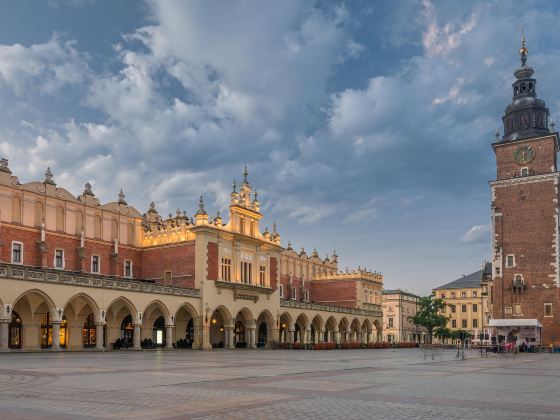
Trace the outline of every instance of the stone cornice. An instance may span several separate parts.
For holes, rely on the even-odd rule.
[[[0,264],[0,277],[16,280],[23,280],[37,282],[86,287],[125,290],[135,292],[159,294],[200,298],[200,290],[185,288],[159,285],[128,279],[113,277],[109,277],[86,274],[79,274],[57,270],[33,268],[24,266],[8,264]]]
[[[554,172],[552,173],[535,175],[520,177],[511,178],[500,180],[489,181],[490,186],[494,187],[498,187],[522,184],[532,183],[546,181],[555,181],[555,183],[558,183],[560,172]]]

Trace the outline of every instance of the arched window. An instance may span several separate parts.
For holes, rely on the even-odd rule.
[[[12,222],[15,223],[21,223],[21,200],[18,196],[14,196],[12,199]]]
[[[77,211],[76,214],[76,224],[75,222],[76,230],[75,234],[81,234],[81,232],[83,228],[83,214],[81,211]]]
[[[130,245],[134,245],[135,241],[134,234],[134,225],[133,223],[129,223],[127,226],[127,244]]]
[[[56,211],[56,230],[59,231],[64,231],[64,213],[65,215],[64,208],[61,206],[57,206]]]
[[[113,219],[111,225],[112,229],[111,234],[111,239],[117,238],[119,237],[118,228],[119,227],[118,222],[116,219]]]
[[[101,239],[102,237],[102,226],[101,217],[99,216],[95,216],[94,219],[94,237],[97,239]]]
[[[43,205],[40,201],[35,203],[34,216],[34,223],[36,227],[41,227],[41,225],[43,221],[44,214],[43,209]]]

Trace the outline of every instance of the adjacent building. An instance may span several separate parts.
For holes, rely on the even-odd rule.
[[[382,303],[383,309],[383,340],[392,343],[402,342],[413,343],[422,343],[426,341],[427,331],[422,327],[415,326],[408,317],[415,315],[418,309],[418,304],[419,296],[413,294],[409,292],[398,289],[394,290],[384,290]]]
[[[446,304],[442,313],[449,317],[447,328],[451,330],[461,330],[471,333],[470,341],[476,344],[480,343],[484,343],[491,339],[491,332],[488,326],[490,318],[490,305],[492,293],[491,277],[492,275],[492,264],[484,261],[482,269],[436,288],[433,291],[436,297],[444,300]]]
[[[298,254],[289,245],[284,249],[275,222],[271,230],[260,227],[263,216],[257,194],[249,182],[246,169],[240,186],[234,183],[231,194],[228,221],[219,214],[208,216],[202,196],[193,215],[179,209],[167,217],[161,216],[152,202],[144,215],[128,204],[122,191],[115,202],[101,204],[88,183],[78,197],[57,185],[49,168],[43,181],[23,183],[11,172],[6,159],[0,160],[0,348],[12,350],[50,348],[54,350],[91,348],[108,349],[120,342],[138,350],[146,340],[167,348],[188,347],[200,349],[270,346],[275,342],[307,343],[381,340],[382,318],[381,296],[383,275],[363,269],[340,272],[336,253],[321,259],[314,249],[310,256],[302,249]]]

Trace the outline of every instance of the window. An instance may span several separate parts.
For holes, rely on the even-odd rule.
[[[19,242],[12,242],[12,257],[11,262],[15,264],[22,264],[23,262],[23,243]]]
[[[280,298],[283,298],[284,296],[284,289],[282,284],[280,284],[279,287],[279,292]]]
[[[305,299],[306,301],[310,301],[310,294],[309,290],[305,290]]]
[[[506,267],[510,268],[515,266],[515,258],[513,254],[509,254],[511,255],[507,255],[506,260]]]
[[[124,277],[130,278],[131,276],[132,278],[132,262],[129,260],[125,260],[124,265]]]
[[[231,259],[229,258],[222,258],[222,269],[222,280],[225,281],[231,281]]]
[[[461,312],[466,313],[467,311],[467,306],[466,304],[462,304],[461,307]]]
[[[64,251],[59,249],[56,249],[55,251],[54,264],[55,268],[59,268],[60,269],[64,268]]]
[[[252,263],[248,262],[241,262],[241,281],[246,284],[252,284]]]
[[[544,316],[547,317],[552,317],[552,303],[545,303],[544,306]]]
[[[394,319],[392,318],[388,318],[388,328],[393,328],[394,326]]]
[[[451,298],[455,298],[456,296],[455,292],[452,292],[451,294]]]
[[[467,296],[467,292],[461,292],[461,298],[466,298]]]
[[[473,291],[472,293],[472,297],[476,298],[477,296],[477,291]]]
[[[441,311],[442,313],[446,313],[447,311],[447,307],[445,306],[444,305]]]
[[[164,274],[164,284],[167,285],[172,285],[172,279],[173,279],[172,275],[172,271],[165,271]]]
[[[266,267],[264,266],[260,266],[259,269],[259,285],[264,287],[265,285],[266,287]]]
[[[461,324],[462,326],[462,328],[467,328],[467,320],[465,319],[463,319]]]
[[[521,304],[514,304],[514,314],[517,315],[521,315],[522,313],[522,311]]]
[[[512,313],[512,307],[505,307],[505,314],[507,315],[511,315]]]
[[[456,328],[457,326],[457,322],[454,318],[452,321],[452,328]]]
[[[446,298],[446,294],[445,293],[441,293],[441,298],[444,299]]]
[[[452,313],[456,313],[456,306],[454,305],[450,305],[451,307],[451,311]]]
[[[473,328],[478,328],[478,319],[473,319],[472,324]]]
[[[91,261],[91,272],[94,273],[100,273],[100,258],[101,257],[93,255]]]
[[[297,300],[297,291],[295,287],[292,287],[291,290],[291,298],[295,300]]]
[[[524,177],[529,175],[529,169],[527,167],[523,167],[521,170],[521,176],[523,176]]]
[[[472,308],[472,312],[474,313],[478,312],[478,306],[477,304],[473,304]]]

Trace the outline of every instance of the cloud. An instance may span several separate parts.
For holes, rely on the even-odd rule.
[[[489,242],[490,236],[490,226],[487,224],[483,225],[477,225],[473,226],[463,234],[460,238],[461,242],[468,243],[480,243]]]
[[[474,29],[478,22],[478,11],[473,12],[465,21],[456,23],[448,22],[441,26],[438,24],[434,6],[430,0],[422,0],[423,10],[422,15],[426,23],[426,29],[422,37],[422,43],[425,51],[428,56],[446,56],[456,50],[460,45],[463,37]]]
[[[58,35],[54,35],[47,43],[39,44],[34,44],[28,47],[19,44],[7,45],[0,45],[0,88],[13,90],[18,96],[24,94],[26,90],[39,85],[39,91],[46,94],[51,94],[63,86],[68,85],[78,84],[84,81],[88,74],[87,57],[78,51],[73,41],[63,41]],[[38,92],[33,88],[33,95]]]

